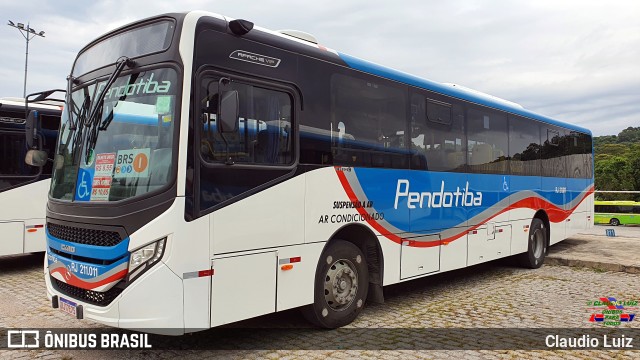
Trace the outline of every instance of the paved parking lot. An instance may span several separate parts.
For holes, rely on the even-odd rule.
[[[616,236],[621,237],[628,237],[640,239],[640,226],[620,226],[600,225],[596,225],[592,228],[587,230],[582,231],[581,234],[594,235],[599,235],[606,236],[605,229],[613,229]]]
[[[395,349],[416,349],[415,344],[403,345],[417,330],[432,328],[461,328],[460,336],[449,339],[449,347],[482,340],[465,337],[478,335],[462,329],[469,328],[495,328],[495,336],[500,336],[501,328],[583,328],[594,327],[588,320],[592,311],[586,303],[607,296],[625,300],[640,299],[640,274],[558,266],[545,266],[537,270],[526,270],[513,267],[505,260],[395,285],[385,289],[386,304],[368,306],[348,330],[336,331],[309,330],[307,324],[295,310],[266,316],[244,322],[240,326],[261,328],[286,328],[286,332],[260,333],[267,337],[264,343],[250,337],[237,343],[243,350],[226,351],[194,350],[99,351],[11,350],[0,350],[0,358],[85,359],[129,359],[141,357],[162,358],[263,358],[274,359],[315,358],[322,359],[327,357],[340,359],[361,358],[512,359],[527,358],[610,359],[640,359],[639,350],[592,351],[582,350],[566,351],[536,350],[532,351],[512,350],[458,350],[454,352],[442,350],[379,350],[382,343],[396,343]],[[96,328],[99,324],[71,319],[60,312],[51,308],[45,296],[42,268],[42,255],[27,255],[0,259],[0,328]],[[222,333],[219,328],[183,338],[185,342],[204,347]],[[298,345],[302,348],[318,348],[304,345],[310,335],[315,344],[325,342],[330,345],[322,350],[296,350]],[[631,236],[640,235],[640,227],[630,231]],[[640,329],[640,320],[626,324]],[[281,343],[286,350],[263,350],[276,348]],[[640,346],[640,339],[636,339],[636,348]],[[374,331],[381,328],[392,331]]]

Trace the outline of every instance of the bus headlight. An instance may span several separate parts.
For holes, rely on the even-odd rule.
[[[129,273],[128,280],[131,281],[133,280],[160,260],[163,255],[167,238],[165,237],[131,252],[129,264]]]

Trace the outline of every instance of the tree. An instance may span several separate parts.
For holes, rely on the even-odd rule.
[[[618,136],[612,135],[598,137],[594,137],[595,167],[595,180],[596,190],[640,191],[640,127],[629,127],[620,132]],[[633,200],[640,201],[640,194],[599,194],[599,198],[610,200]]]
[[[640,142],[640,127],[628,127],[628,128],[621,131],[618,136],[618,141],[620,142],[624,142],[635,143]]]

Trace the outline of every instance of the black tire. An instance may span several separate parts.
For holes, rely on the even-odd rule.
[[[529,231],[528,240],[528,248],[527,252],[519,255],[517,257],[518,264],[523,267],[534,269],[540,268],[544,262],[548,248],[548,232],[542,220],[538,218],[533,218]]]
[[[612,218],[611,220],[610,218],[610,225],[615,226],[616,226],[620,225],[620,221],[616,218]]]
[[[349,324],[355,319],[364,307],[369,285],[368,272],[365,256],[357,246],[349,242],[341,240],[334,240],[325,249],[320,257],[316,272],[314,290],[314,303],[303,307],[303,314],[307,320],[320,327],[333,329]]]

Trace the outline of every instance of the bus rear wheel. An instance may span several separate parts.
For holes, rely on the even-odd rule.
[[[323,252],[317,266],[314,289],[314,303],[303,308],[303,314],[307,320],[320,327],[327,328],[337,328],[351,323],[358,315],[364,306],[368,291],[368,270],[365,257],[361,250],[356,245],[343,240],[333,240]]]
[[[534,218],[529,229],[528,242],[528,248],[527,252],[520,254],[517,258],[519,265],[527,268],[536,269],[542,266],[548,249],[547,245],[548,243],[547,235],[548,233],[543,221],[538,218]]]
[[[612,218],[609,223],[611,224],[609,225],[616,226],[620,225],[620,221],[616,218]]]

